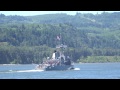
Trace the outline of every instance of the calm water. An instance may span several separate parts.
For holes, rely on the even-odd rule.
[[[0,79],[120,79],[120,63],[81,63],[79,64],[75,64],[75,66],[76,70],[60,71],[42,71],[34,70],[34,69],[36,65],[36,64],[19,65],[0,65]],[[79,68],[80,68],[80,70],[76,69]]]

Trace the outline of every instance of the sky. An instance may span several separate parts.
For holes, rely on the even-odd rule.
[[[0,14],[3,14],[7,16],[10,15],[14,15],[27,16],[39,15],[48,14],[52,14],[61,13],[65,13],[69,15],[74,15],[78,12],[79,13],[87,13],[98,14],[96,13],[101,14],[103,12],[105,11],[103,11],[0,11]],[[104,12],[110,12],[108,13],[116,12],[120,12],[120,11],[106,11]]]

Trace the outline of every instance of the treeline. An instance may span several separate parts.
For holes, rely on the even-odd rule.
[[[31,46],[22,46],[24,47],[19,46],[15,47],[17,46],[11,46],[3,45],[5,46],[0,46],[0,64],[26,64],[37,63],[41,63],[43,58],[50,56],[52,49],[48,47],[43,45],[44,46],[37,46],[31,47],[33,46],[29,47]]]
[[[1,24],[0,27],[0,58],[0,63],[38,63],[42,62],[42,60],[48,58],[46,57],[51,57],[52,53],[55,49],[56,44],[57,46],[58,41],[56,37],[60,35],[61,33],[61,43],[66,44],[68,47],[68,49],[65,49],[65,54],[70,56],[75,63],[76,61],[82,57],[93,56],[91,55],[102,56],[112,56],[116,55],[119,56],[120,54],[120,49],[119,51],[120,44],[119,40],[118,31],[116,33],[110,32],[104,35],[104,32],[108,32],[107,31],[103,29],[103,30],[97,28],[91,27],[93,28],[87,27],[89,28],[77,28],[70,24],[30,24],[26,23],[28,24]],[[114,33],[117,35],[115,36],[112,38]]]
[[[111,62],[109,63],[114,62],[120,62],[120,56],[89,56],[86,58],[83,57],[77,61],[80,63],[106,63]]]
[[[120,48],[120,33],[119,29],[111,29],[91,27],[85,27],[77,28],[70,24],[0,24],[0,43],[5,42],[6,42],[10,45],[17,46],[33,46],[46,45],[49,47],[55,47],[57,43],[57,39],[56,37],[61,34],[62,38],[61,39],[61,43],[66,44],[70,47],[76,48],[78,47],[82,48],[81,47],[96,48],[101,48],[99,49],[106,48],[116,49]]]
[[[0,64],[26,64],[37,63],[41,63],[42,61],[47,59],[47,57],[52,57],[52,52],[54,52],[55,48],[51,48],[45,45],[39,46],[13,46],[3,45],[5,46],[0,46]],[[99,49],[99,50],[87,48],[80,48],[74,49],[76,48],[70,48],[70,47],[63,51],[66,51],[64,52],[66,56],[69,55],[74,62],[98,62],[96,58],[94,57],[98,56],[102,56],[104,58],[104,57],[108,56],[109,57],[116,56],[120,56],[120,49],[116,50],[104,49]],[[107,61],[112,62],[117,61],[115,60],[114,59],[114,58]],[[105,60],[106,58],[100,61],[103,62],[108,62]],[[94,58],[87,58],[91,56]],[[102,58],[98,58],[101,59],[102,59]],[[119,61],[118,58],[117,60]]]

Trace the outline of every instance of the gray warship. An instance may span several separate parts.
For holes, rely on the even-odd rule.
[[[51,71],[56,70],[56,71],[60,70],[58,71],[63,70],[73,70],[74,68],[74,64],[70,57],[69,56],[65,56],[64,53],[64,49],[67,48],[67,45],[59,44],[61,45],[57,45],[56,48],[56,49],[53,53],[51,58],[47,57],[47,60],[43,61],[42,63],[37,65],[35,69],[38,70]]]

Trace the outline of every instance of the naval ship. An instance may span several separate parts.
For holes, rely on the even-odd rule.
[[[38,70],[50,71],[54,70],[58,71],[56,70],[73,70],[74,68],[74,64],[70,57],[69,56],[65,56],[64,53],[64,51],[67,47],[67,45],[61,44],[59,45],[57,45],[55,51],[53,53],[51,58],[47,57],[47,60],[43,61],[42,63],[37,65],[35,69]]]

